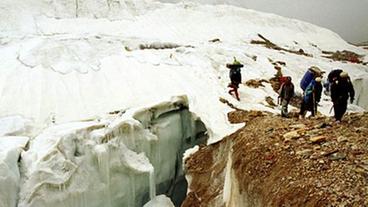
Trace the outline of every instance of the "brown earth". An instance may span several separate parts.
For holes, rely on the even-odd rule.
[[[251,79],[247,81],[246,81],[245,85],[249,87],[255,88],[264,87],[266,87],[262,84],[265,83],[269,83],[269,81],[264,79]]]
[[[264,35],[258,34],[258,37],[263,40],[251,40],[250,44],[255,44],[262,45],[267,48],[275,50],[283,51],[299,55],[303,55],[308,57],[312,57],[312,55],[304,52],[305,51],[301,48],[298,50],[292,50],[281,47],[272,42],[268,39],[263,36]]]
[[[223,190],[226,171],[226,164],[231,156],[231,169],[237,184],[233,189],[243,203],[233,202],[231,206],[368,206],[368,113],[345,116],[342,123],[338,124],[334,123],[330,117],[320,117],[300,121],[296,119],[283,119],[279,116],[257,111],[235,111],[228,114],[229,120],[235,123],[245,122],[246,126],[215,144],[203,147],[186,161],[186,173],[191,176],[192,180],[189,187],[190,191],[182,206],[226,206],[223,202]]]
[[[363,63],[362,60],[362,58],[365,56],[357,54],[351,51],[344,50],[342,51],[338,51],[334,52],[328,51],[323,51],[321,52],[325,55],[321,57],[323,57],[331,59],[335,61],[345,61],[355,63]]]

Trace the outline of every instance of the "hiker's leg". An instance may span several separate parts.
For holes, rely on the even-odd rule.
[[[235,95],[237,100],[240,101],[239,94],[237,88],[234,88]]]
[[[288,114],[288,101],[284,100],[282,100],[282,104],[281,115],[282,117],[286,117]]]
[[[231,96],[234,91],[234,87],[233,83],[229,83],[228,87],[230,88],[228,92]]]
[[[316,113],[316,104],[315,103],[311,103],[311,116],[314,117]]]
[[[341,105],[340,108],[341,112],[340,110],[340,120],[339,118],[340,122],[347,109],[347,101],[348,100],[344,101],[339,105]]]
[[[304,117],[306,109],[306,104],[304,100],[303,100],[301,104],[301,106],[299,114],[300,115]]]
[[[335,117],[336,121],[341,121],[341,117],[342,118],[344,112],[343,111],[343,107],[341,103],[338,103],[334,105]]]

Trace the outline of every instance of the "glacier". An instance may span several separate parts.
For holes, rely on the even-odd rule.
[[[29,137],[19,136],[0,136],[0,207],[11,207],[16,206],[17,202],[20,185],[20,172],[18,166],[18,161],[23,148],[24,149],[29,140]]]
[[[267,106],[264,100],[266,96],[270,96],[276,100],[277,96],[269,85],[261,89],[241,87],[239,90],[242,101],[237,103],[227,92],[228,72],[225,63],[230,62],[235,55],[246,66],[242,70],[243,82],[256,78],[270,79],[275,73],[272,63],[268,60],[281,60],[287,63],[283,70],[284,74],[292,76],[295,83],[299,81],[306,69],[315,64],[327,72],[335,68],[342,68],[350,73],[353,80],[358,79],[365,83],[368,79],[366,66],[336,62],[321,57],[321,51],[349,50],[366,56],[367,51],[349,44],[331,31],[308,23],[237,7],[225,5],[201,5],[191,2],[175,4],[167,4],[155,1],[132,0],[106,1],[72,1],[68,0],[56,1],[44,1],[29,0],[21,4],[8,0],[3,0],[1,6],[0,59],[2,63],[0,67],[0,116],[8,116],[21,115],[36,122],[34,128],[41,129],[53,122],[60,123],[86,119],[96,118],[110,111],[125,109],[144,105],[174,96],[185,94],[189,97],[190,107],[205,123],[210,135],[209,143],[213,143],[234,132],[239,126],[229,124],[225,115],[231,110],[226,106],[218,101],[220,97],[226,98],[239,108],[263,110],[277,112]],[[301,48],[313,57],[305,57],[276,51],[250,44],[251,40],[256,39],[258,32],[280,46],[297,50]],[[366,90],[363,86],[356,103],[366,108]],[[331,106],[330,102],[323,102],[322,113],[327,114]],[[153,45],[163,47],[168,49],[154,49]],[[208,41],[217,38],[221,41],[214,43]],[[258,57],[255,62],[251,57]]]
[[[108,116],[103,119],[80,122],[74,122],[52,126],[46,129],[40,134],[30,141],[28,150],[22,154],[21,165],[22,179],[20,183],[19,206],[25,207],[60,206],[108,206],[114,207],[123,206],[142,206],[151,199],[155,198],[156,194],[166,194],[174,198],[180,196],[185,197],[186,185],[180,187],[180,183],[184,178],[182,167],[182,157],[185,150],[199,144],[206,143],[207,138],[205,126],[202,121],[188,110],[188,100],[183,96],[149,107],[128,110],[124,112]]]

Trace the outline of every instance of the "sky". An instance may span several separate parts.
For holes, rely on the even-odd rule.
[[[268,12],[305,21],[330,29],[337,33],[348,42],[357,43],[368,41],[368,0],[197,0],[194,2],[220,4],[230,4],[260,11]],[[186,0],[160,0],[166,2],[177,2],[184,1]]]

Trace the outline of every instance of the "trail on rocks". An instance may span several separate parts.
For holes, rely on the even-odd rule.
[[[368,113],[347,115],[341,124],[335,124],[329,117],[321,117],[300,121],[293,119],[283,119],[278,116],[258,111],[236,111],[229,113],[229,120],[235,123],[245,122],[246,126],[218,143],[202,148],[192,156],[186,160],[186,168],[191,180],[189,188],[190,192],[183,206],[235,206],[241,202],[246,206],[368,206],[368,139]]]

